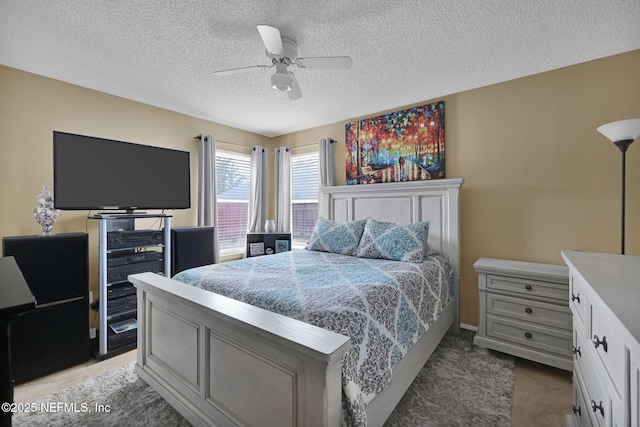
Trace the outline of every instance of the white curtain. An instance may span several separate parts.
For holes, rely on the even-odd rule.
[[[281,147],[277,149],[275,159],[275,178],[274,183],[276,200],[275,213],[276,231],[282,233],[289,233],[291,230],[291,150],[287,147]]]
[[[214,226],[214,262],[219,263],[219,248],[217,208],[216,185],[215,162],[215,138],[211,135],[199,135],[198,168],[198,226]]]
[[[319,184],[320,188],[336,185],[336,170],[334,152],[335,141],[331,138],[319,138]],[[318,197],[319,207],[319,215],[325,217],[329,213],[321,211],[325,205],[324,203],[323,196],[320,192]]]
[[[249,206],[249,215],[247,232],[263,232],[268,213],[268,162],[267,164],[268,153],[266,148],[259,146],[254,146],[252,150],[251,157],[250,189]]]

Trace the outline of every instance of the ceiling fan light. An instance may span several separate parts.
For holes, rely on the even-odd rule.
[[[286,72],[284,73],[277,72],[271,76],[271,84],[273,89],[284,92],[290,91],[292,87],[292,78]]]

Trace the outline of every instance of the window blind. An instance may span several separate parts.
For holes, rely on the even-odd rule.
[[[216,188],[218,215],[218,229],[220,249],[221,253],[243,251],[246,243],[246,236],[248,219],[250,174],[250,155],[216,150]]]
[[[306,242],[309,240],[318,216],[319,163],[319,155],[317,153],[292,156],[292,239],[297,241]]]

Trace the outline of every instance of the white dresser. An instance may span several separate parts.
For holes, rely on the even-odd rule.
[[[570,306],[573,316],[574,350],[573,381],[574,385],[573,412],[565,417],[565,426],[640,426],[640,257],[571,251],[562,251],[562,255],[570,270]]]
[[[473,266],[478,273],[479,303],[479,321],[478,330],[474,339],[474,344],[566,370],[572,370],[572,321],[569,306],[569,272],[566,266],[544,264],[489,258],[479,258]]]

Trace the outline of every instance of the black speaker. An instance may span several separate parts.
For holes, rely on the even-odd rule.
[[[22,383],[87,361],[90,355],[89,347],[88,290],[88,235],[84,233],[70,233],[47,236],[28,236],[4,237],[2,243],[4,256],[13,256],[36,300],[37,305],[36,310],[17,317],[10,325],[12,369],[13,378],[16,383]]]
[[[19,236],[3,238],[3,256],[14,256],[17,263],[39,306],[86,296],[88,292],[88,236],[84,233],[70,233],[47,236]]]
[[[178,227],[171,229],[171,271],[172,275],[176,274],[184,270],[191,268],[212,264],[214,263],[214,227]]]

